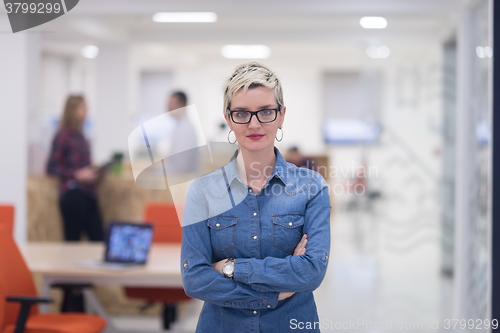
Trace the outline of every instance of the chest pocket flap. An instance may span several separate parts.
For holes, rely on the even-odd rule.
[[[218,216],[207,219],[207,225],[210,230],[210,235],[212,244],[212,248],[217,251],[221,252],[225,251],[234,247],[236,243],[236,229],[238,218],[234,216]]]
[[[288,214],[286,215],[280,215],[272,216],[273,228],[273,240],[274,246],[283,250],[289,253],[293,251],[299,242],[303,234],[303,227],[305,219],[304,215],[298,214]]]

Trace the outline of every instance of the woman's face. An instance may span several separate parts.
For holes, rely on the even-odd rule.
[[[84,121],[86,117],[87,113],[87,109],[85,101],[82,101],[78,106],[76,110],[76,118],[80,121]]]
[[[252,117],[250,123],[246,124],[235,124],[226,112],[225,116],[226,120],[230,129],[234,132],[240,148],[250,151],[260,151],[268,149],[272,150],[277,130],[283,123],[286,111],[286,107],[282,107],[281,112],[278,112],[276,120],[270,123],[260,123],[255,115]],[[277,109],[278,105],[275,98],[274,91],[266,87],[258,87],[249,89],[245,92],[241,89],[235,93],[230,104],[230,111],[257,111],[265,109]]]

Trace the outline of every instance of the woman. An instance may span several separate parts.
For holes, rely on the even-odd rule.
[[[308,327],[308,332],[319,332],[319,321],[312,291],[320,285],[326,272],[330,243],[330,203],[328,189],[324,180],[318,173],[286,163],[280,153],[274,146],[274,139],[281,141],[283,134],[282,127],[286,113],[280,81],[268,68],[256,62],[240,65],[226,82],[224,89],[224,117],[235,138],[228,137],[231,143],[238,142],[239,149],[228,165],[193,181],[188,191],[183,215],[182,270],[184,287],[187,294],[205,301],[199,320],[196,332],[293,332]]]
[[[81,233],[85,231],[91,241],[103,241],[103,227],[95,191],[95,183],[97,179],[97,172],[91,165],[89,144],[85,139],[82,132],[82,128],[87,112],[86,104],[83,96],[68,96],[64,111],[60,121],[59,129],[54,138],[46,172],[60,177],[59,204],[64,226],[64,236],[66,241],[77,241],[81,239]]]

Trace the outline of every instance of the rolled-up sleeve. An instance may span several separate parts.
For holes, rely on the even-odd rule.
[[[196,212],[195,216],[199,220],[192,223],[183,220],[183,230],[181,254],[181,269],[184,288],[187,295],[224,307],[243,308],[248,309],[275,308],[278,303],[278,292],[270,291],[259,291],[233,279],[229,279],[212,268],[212,250],[211,241],[206,219],[200,221],[200,217],[208,210],[195,180],[191,185],[185,201],[183,217],[191,218],[192,212]]]
[[[308,235],[308,240],[305,254],[300,256],[288,256],[284,258],[268,257],[263,259],[251,258],[237,258],[235,263],[234,280],[252,286],[252,289],[282,292],[310,292],[318,288],[326,273],[330,249],[330,200],[328,190],[323,181],[324,186],[308,201],[305,214],[304,233]]]

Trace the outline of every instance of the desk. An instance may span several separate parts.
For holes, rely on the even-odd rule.
[[[153,245],[150,251],[148,263],[144,266],[117,271],[116,270],[87,268],[78,266],[77,262],[81,261],[102,259],[104,252],[104,243],[82,243],[27,243],[19,246],[30,270],[34,273],[40,274],[43,278],[42,296],[50,297],[50,286],[55,283],[90,283],[96,285],[146,286],[157,287],[182,287],[182,281],[180,267],[180,245]],[[112,325],[109,317],[91,289],[84,291],[87,306],[109,321],[107,332],[118,332]],[[41,306],[41,312],[48,312],[48,306]]]

